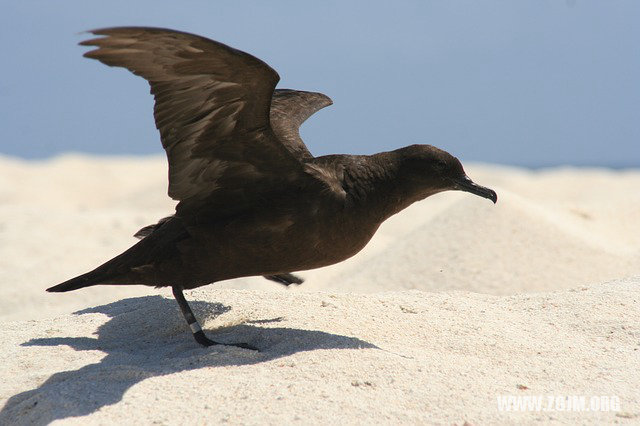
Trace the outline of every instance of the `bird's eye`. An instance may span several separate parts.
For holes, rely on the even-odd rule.
[[[437,160],[435,165],[436,169],[440,171],[444,170],[447,166],[447,163],[443,160]]]

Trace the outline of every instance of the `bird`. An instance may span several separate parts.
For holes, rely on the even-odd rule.
[[[259,350],[249,343],[223,343],[207,337],[184,296],[184,291],[227,279],[251,276],[262,276],[285,285],[303,282],[293,272],[318,268],[344,261],[362,250],[386,219],[418,201],[447,190],[461,190],[497,202],[497,193],[470,180],[457,157],[431,145],[417,144],[371,155],[329,155],[314,157],[300,138],[299,126],[317,111],[332,104],[332,100],[322,93],[276,88],[280,76],[269,65],[252,55],[198,35],[168,29],[144,27],[114,27],[88,31],[96,37],[79,43],[94,48],[83,55],[114,67],[122,67],[147,80],[154,99],[154,118],[168,161],[168,195],[178,202],[172,215],[142,229],[135,234],[140,240],[125,251],[92,270],[47,289],[51,292],[65,292],[96,285],[140,285],[170,287],[196,341],[203,346],[222,345]]]

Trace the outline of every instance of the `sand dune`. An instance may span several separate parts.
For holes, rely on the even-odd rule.
[[[607,283],[569,292],[529,294],[501,297],[465,292],[432,293],[416,291],[358,294],[271,292],[205,289],[192,292],[194,310],[205,320],[205,327],[223,341],[248,341],[261,349],[261,353],[228,347],[205,349],[195,346],[173,300],[155,296],[127,299],[56,318],[3,324],[2,377],[0,395],[8,399],[0,413],[1,424],[43,424],[59,418],[71,424],[184,423],[284,424],[291,423],[386,423],[491,424],[547,422],[578,424],[637,423],[639,418],[640,348],[640,279]],[[619,411],[597,412],[500,412],[496,400],[501,395],[530,396],[614,396],[619,398]]]
[[[73,155],[37,163],[0,157],[0,266],[2,335],[0,401],[0,423],[39,424],[58,419],[71,423],[159,422],[170,423],[227,421],[232,423],[333,422],[338,416],[347,423],[385,422],[478,423],[634,423],[640,420],[640,299],[640,172],[568,168],[537,171],[486,165],[467,165],[469,176],[499,192],[498,205],[461,193],[438,194],[389,219],[362,253],[338,265],[299,273],[307,280],[301,287],[286,289],[260,278],[245,278],[216,284],[188,294],[209,333],[227,340],[248,340],[263,350],[258,353],[232,348],[197,348],[167,291],[134,287],[97,287],[66,294],[46,294],[43,289],[90,269],[132,245],[134,231],[170,213],[175,203],[166,197],[166,167],[164,158],[96,158]],[[497,395],[616,395],[620,400],[619,412],[501,412],[496,405]]]
[[[624,253],[610,249],[610,242],[589,238],[587,218],[581,215],[569,216],[573,213],[553,214],[538,204],[503,189],[499,205],[495,207],[471,198],[462,199],[454,203],[436,216],[391,243],[371,259],[358,263],[331,282],[329,288],[333,290],[376,291],[402,288],[435,291],[458,289],[499,295],[530,291],[547,291],[574,287],[579,284],[596,283],[622,276],[637,274],[640,258],[637,253]],[[406,268],[397,268],[402,263]]]

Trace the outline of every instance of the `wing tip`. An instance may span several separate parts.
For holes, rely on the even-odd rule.
[[[322,93],[318,92],[309,92],[316,96],[317,97],[319,108],[320,109],[333,105],[333,100],[328,96]]]
[[[325,99],[326,103],[323,107],[327,107],[332,105],[334,104],[333,100],[329,97],[325,95],[323,95]]]
[[[100,40],[104,40],[110,36],[121,35],[127,34],[130,35],[133,33],[146,31],[161,30],[160,28],[132,27],[128,27],[125,26],[121,27],[106,27],[87,30],[77,33],[77,35],[82,35],[82,36],[90,34],[102,37],[93,38],[79,42],[78,44],[82,46],[94,46],[98,45]]]
[[[333,105],[333,100],[328,96],[324,94],[319,92],[303,91],[292,89],[277,89],[273,92],[276,97],[285,99],[290,98],[294,98],[302,96],[302,99],[306,99],[305,98],[317,107],[316,111],[331,105]]]

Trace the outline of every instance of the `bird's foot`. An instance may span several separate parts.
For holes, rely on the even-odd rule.
[[[247,343],[225,343],[214,341],[205,336],[204,331],[200,331],[193,333],[194,337],[197,342],[203,346],[207,347],[215,345],[233,346],[241,348],[250,350],[259,351],[259,349],[254,346]]]

